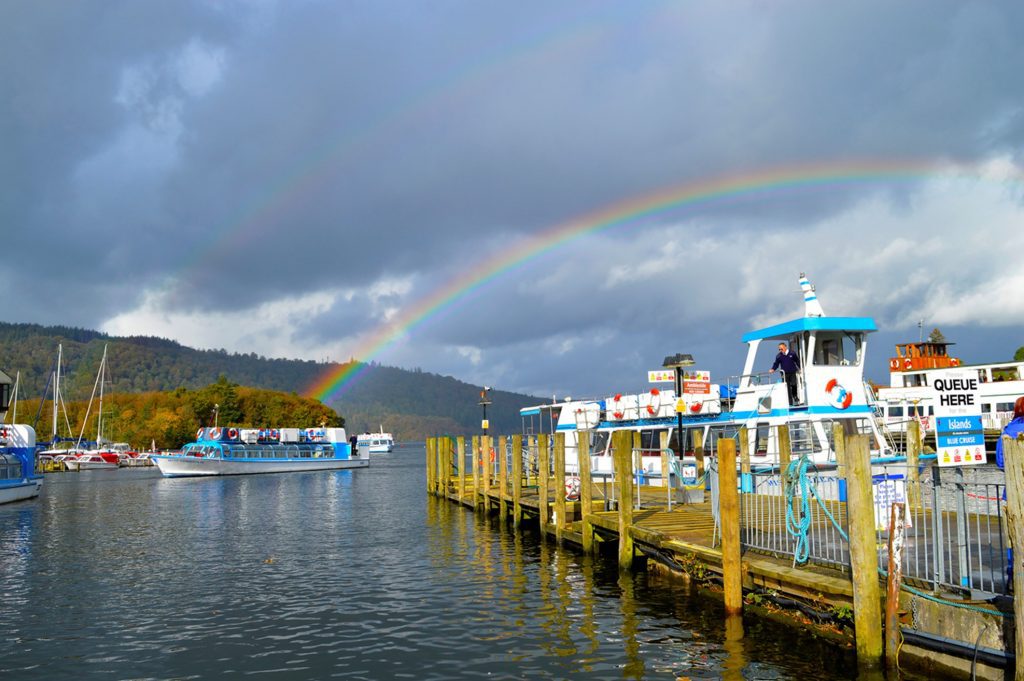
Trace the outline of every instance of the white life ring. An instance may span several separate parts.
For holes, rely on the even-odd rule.
[[[209,438],[213,440],[220,440],[222,433],[222,428],[213,428],[209,430]]]
[[[661,406],[661,394],[659,388],[652,388],[649,393],[650,397],[646,408],[648,415],[653,416],[657,415]]]
[[[567,501],[575,501],[579,499],[580,493],[580,477],[573,475],[565,477],[565,497]]]
[[[611,413],[615,419],[622,419],[624,416],[624,411],[618,409],[618,404],[621,400],[622,396],[621,394],[616,394],[613,399],[616,404],[616,410]]]
[[[227,437],[232,440],[237,439],[238,435],[238,431],[236,429],[232,428],[227,431]]]
[[[203,428],[199,428],[196,435],[196,439],[199,440],[203,439],[204,430]]]

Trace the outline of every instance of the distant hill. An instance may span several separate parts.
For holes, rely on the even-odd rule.
[[[133,393],[171,391],[181,388],[195,390],[214,383],[222,376],[234,384],[278,391],[300,393],[329,371],[338,369],[341,365],[314,361],[266,358],[255,354],[228,353],[224,350],[197,350],[160,337],[116,337],[85,329],[0,322],[0,367],[12,375],[21,372],[20,398],[40,398],[55,366],[58,343],[63,345],[62,393],[66,400],[87,400],[93,387],[105,343],[108,347],[109,382],[105,390],[109,393]],[[371,364],[338,401],[330,404],[344,419],[351,433],[383,427],[399,440],[418,440],[435,433],[470,434],[480,431],[481,408],[478,404],[480,388],[445,375]],[[492,389],[488,411],[492,432],[513,433],[521,431],[519,408],[544,401],[536,397]],[[19,420],[27,419],[20,411]]]

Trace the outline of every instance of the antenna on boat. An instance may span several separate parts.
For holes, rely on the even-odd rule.
[[[801,272],[799,278],[799,282],[804,295],[805,307],[805,317],[822,317],[826,315],[817,299],[814,287],[810,283],[805,274]]]

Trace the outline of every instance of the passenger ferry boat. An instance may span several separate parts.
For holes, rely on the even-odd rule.
[[[927,340],[914,343],[896,344],[895,356],[890,358],[890,386],[878,388],[876,405],[879,415],[888,428],[894,431],[904,431],[909,420],[917,419],[925,430],[934,430],[934,394],[932,385],[935,375],[947,369],[958,369],[976,373],[979,380],[979,394],[984,429],[1000,430],[1012,419],[1014,401],[1024,394],[1024,362],[1016,361],[964,365],[960,359],[950,354],[951,342]]]
[[[27,425],[0,425],[0,504],[31,498],[39,495],[44,477],[35,473],[35,430]]]
[[[367,451],[371,453],[388,453],[393,451],[394,447],[394,439],[391,433],[384,433],[382,425],[379,433],[364,433],[357,436],[357,446],[360,451]]]
[[[368,457],[352,451],[344,428],[321,428],[243,429],[216,427],[199,429],[196,441],[186,445],[180,452],[152,453],[149,458],[160,468],[162,474],[167,477],[226,475],[361,468],[369,465]]]
[[[611,472],[610,452],[611,432],[624,429],[641,432],[643,471],[661,478],[660,434],[667,432],[674,454],[683,453],[682,478],[695,478],[693,434],[700,432],[705,451],[713,454],[719,436],[739,438],[739,428],[746,427],[752,466],[768,469],[779,465],[779,450],[773,426],[789,425],[793,456],[806,453],[820,470],[835,466],[833,424],[848,422],[854,431],[870,435],[872,456],[889,456],[894,452],[877,424],[863,374],[868,335],[877,329],[870,317],[826,317],[810,283],[801,273],[800,284],[805,300],[805,316],[750,332],[741,338],[749,346],[742,373],[725,384],[711,384],[704,396],[654,388],[644,393],[539,405],[521,409],[525,434],[563,432],[566,436],[566,459],[569,470],[578,470],[577,454],[580,432],[589,431],[592,471],[598,475]],[[798,403],[790,404],[787,387],[780,375],[766,371],[773,363],[778,342],[786,342],[800,359]],[[766,345],[768,352],[758,352]]]

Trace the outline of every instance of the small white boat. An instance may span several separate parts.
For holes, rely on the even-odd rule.
[[[382,425],[379,432],[375,433],[364,433],[359,435],[357,439],[357,445],[360,451],[366,451],[370,453],[388,453],[393,451],[394,447],[394,439],[391,433],[384,433]]]
[[[35,443],[35,430],[28,425],[2,425],[0,429],[0,504],[28,499],[39,495],[44,477],[34,472]]]
[[[106,459],[101,455],[97,453],[85,453],[76,458],[64,459],[64,465],[70,470],[104,469],[115,470],[119,467],[118,463],[114,463]]]
[[[327,470],[367,467],[370,459],[361,452],[353,452],[343,428],[328,428],[240,429],[219,427],[199,429],[196,442],[187,444],[182,451],[149,454],[164,476],[209,476]]]

